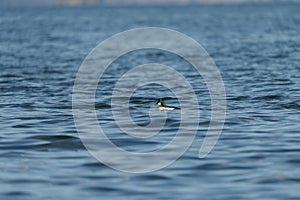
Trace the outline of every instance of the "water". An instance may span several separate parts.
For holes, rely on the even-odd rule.
[[[123,199],[237,199],[245,198],[274,199],[300,198],[300,157],[300,92],[299,88],[300,80],[300,23],[299,4],[259,4],[255,5],[217,5],[174,7],[154,7],[94,8],[88,7],[66,8],[33,8],[1,9],[0,16],[0,96],[0,195],[1,199],[60,199],[65,198],[80,199],[84,198]],[[129,67],[139,64],[157,61],[173,66],[184,73],[194,86],[201,106],[200,129],[193,144],[183,156],[169,167],[152,173],[135,175],[116,171],[98,162],[86,151],[79,138],[75,128],[72,113],[72,89],[77,70],[83,60],[96,44],[114,34],[131,28],[153,26],[170,28],[184,33],[201,43],[214,59],[221,72],[226,88],[228,108],[225,127],[219,140],[213,151],[204,159],[198,159],[198,151],[210,119],[209,96],[202,79],[194,74],[190,67],[180,68],[182,61],[172,55],[155,51],[135,52],[116,61],[108,74],[112,78],[97,90],[96,106],[98,117],[110,133],[114,134],[113,141],[125,149],[140,152],[156,149],[159,145],[168,143],[177,131],[179,122],[178,113],[169,113],[165,133],[160,139],[144,142],[129,139],[120,134],[115,124],[110,117],[109,95],[115,79],[120,75],[113,69],[125,70]],[[148,123],[148,109],[156,100],[156,95],[166,95],[169,103],[175,105],[179,104],[172,93],[155,85],[143,87],[134,94],[131,104],[133,120],[139,124]]]

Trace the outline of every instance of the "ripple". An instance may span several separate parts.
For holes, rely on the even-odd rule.
[[[26,197],[31,196],[31,193],[22,191],[13,191],[11,192],[7,192],[2,195],[4,195],[10,197]]]
[[[252,99],[257,100],[279,100],[284,99],[286,98],[280,95],[263,95],[265,96],[255,97]]]
[[[293,101],[291,102],[280,104],[280,107],[286,109],[293,109],[300,110],[300,101]]]
[[[0,155],[1,199],[89,199],[97,197],[108,199],[219,199],[299,199],[299,151],[300,110],[299,93],[299,19],[299,5],[286,3],[258,4],[223,5],[132,7],[105,8],[89,6],[81,7],[26,8],[0,9],[0,94]],[[160,26],[182,31],[202,44],[215,61],[225,82],[228,106],[225,126],[220,138],[211,153],[204,160],[197,157],[211,118],[211,99],[205,83],[197,72],[182,59],[167,52],[150,50],[137,51],[129,56],[115,61],[99,83],[95,97],[96,101],[95,107],[99,123],[107,131],[109,138],[116,145],[131,152],[149,152],[161,147],[171,141],[178,131],[181,111],[165,112],[167,118],[163,130],[152,138],[136,139],[123,133],[114,121],[111,110],[111,95],[117,81],[123,73],[137,65],[147,63],[162,63],[172,67],[184,75],[195,90],[201,109],[200,128],[194,142],[181,158],[165,169],[147,174],[127,174],[116,171],[99,162],[88,153],[77,135],[72,113],[72,88],[77,71],[84,58],[95,45],[115,33],[138,26]],[[179,106],[179,102],[173,93],[158,85],[148,85],[137,89],[130,99],[130,112],[133,121],[139,124],[146,125],[149,119],[149,108],[160,98],[164,97],[169,105]],[[187,98],[191,95],[182,88],[178,87],[182,95]],[[168,45],[178,48],[176,43],[168,43]],[[193,57],[197,54],[192,51],[187,54]],[[118,98],[125,101],[128,96]],[[185,129],[191,125],[186,122]],[[75,109],[87,109],[83,106]]]

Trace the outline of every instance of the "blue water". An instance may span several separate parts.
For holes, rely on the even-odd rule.
[[[126,7],[94,8],[90,7],[30,8],[1,8],[0,15],[0,193],[0,199],[127,199],[300,199],[300,193],[300,57],[300,4],[291,4],[218,5],[211,5],[176,7]],[[89,154],[82,144],[76,131],[72,113],[72,89],[76,74],[82,61],[99,42],[118,32],[132,28],[151,26],[170,28],[186,34],[201,43],[215,61],[222,75],[225,85],[227,97],[227,113],[225,126],[221,136],[213,151],[204,159],[198,159],[198,151],[210,120],[210,108],[208,91],[200,77],[194,77],[194,71],[184,70],[185,75],[196,88],[196,93],[201,103],[201,113],[200,128],[193,144],[181,158],[167,168],[147,174],[127,174],[112,169],[100,163]],[[160,90],[157,86],[144,86],[133,95],[131,105],[133,119],[138,123],[144,123],[149,119],[146,111],[156,100],[156,96],[165,95],[171,104],[179,105],[171,91]],[[115,135],[114,142],[125,149],[143,152],[154,149],[158,146],[171,140],[178,128],[180,122],[177,113],[171,113],[166,123],[166,133],[159,141],[139,142]],[[151,50],[144,52],[136,52],[118,60],[113,65],[124,71],[123,66],[129,66],[156,61],[177,67],[184,62],[169,54]],[[107,93],[99,88],[96,97],[99,101],[95,106],[98,112],[98,118],[112,134],[119,134],[115,123],[111,123],[109,115],[101,117],[101,113],[111,113],[108,96],[114,83],[109,81],[102,86],[107,88]],[[113,78],[118,78],[119,74],[112,70],[108,74]]]

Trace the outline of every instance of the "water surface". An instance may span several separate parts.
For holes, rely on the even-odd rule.
[[[1,9],[0,16],[0,155],[0,199],[57,199],[68,198],[77,199],[88,198],[121,199],[237,199],[245,198],[274,199],[300,198],[299,188],[300,184],[300,117],[300,69],[299,65],[300,53],[300,23],[299,4],[257,4],[253,5],[215,5],[176,7],[127,7],[95,8],[89,7],[31,8]],[[200,130],[192,146],[179,160],[165,169],[147,174],[134,175],[118,172],[98,162],[86,151],[77,134],[72,115],[72,89],[77,70],[85,57],[99,42],[116,33],[132,28],[151,26],[170,28],[185,33],[202,44],[215,61],[221,72],[226,88],[228,108],[225,127],[220,139],[212,152],[204,159],[198,159],[198,151],[210,120],[210,105],[208,92],[202,79],[181,59],[173,55],[155,51],[134,52],[117,60],[108,72],[110,79],[99,87],[96,94],[98,118],[105,127],[114,137],[114,142],[125,149],[139,152],[148,151],[170,141],[177,131],[180,120],[178,113],[169,113],[164,133],[159,138],[144,142],[130,139],[121,134],[111,118],[109,95],[121,72],[136,65],[155,61],[169,65],[182,72],[195,88],[201,108]],[[133,95],[131,105],[133,118],[138,123],[146,123],[148,119],[148,108],[156,102],[157,96],[166,96],[169,104],[178,105],[177,100],[171,92],[156,85],[142,87]]]

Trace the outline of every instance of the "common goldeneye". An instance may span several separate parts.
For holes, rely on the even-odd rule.
[[[181,109],[177,107],[173,107],[167,106],[166,105],[164,101],[164,99],[160,98],[157,102],[156,104],[159,108],[159,110],[170,110]]]

